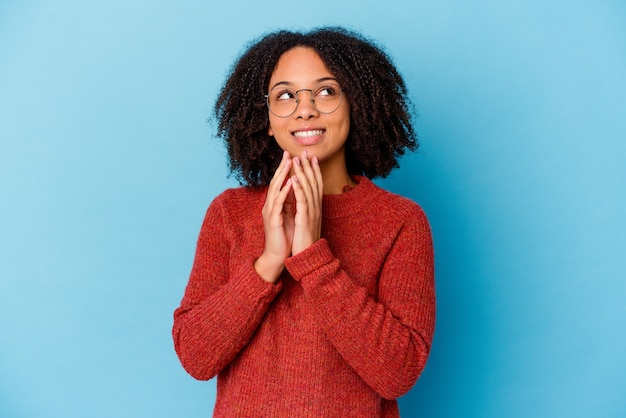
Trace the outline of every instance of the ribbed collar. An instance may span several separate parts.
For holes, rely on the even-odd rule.
[[[333,195],[324,195],[322,204],[323,218],[327,219],[332,218],[338,218],[346,216],[350,216],[356,213],[362,212],[367,203],[372,199],[374,199],[379,189],[372,181],[365,177],[361,176],[352,176],[357,184],[354,188],[341,194]]]

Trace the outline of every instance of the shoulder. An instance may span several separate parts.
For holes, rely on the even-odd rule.
[[[377,222],[387,231],[395,231],[393,240],[396,247],[402,249],[408,254],[416,256],[419,254],[432,255],[433,251],[433,241],[432,230],[429,221],[425,212],[419,204],[408,198],[381,188],[375,185],[378,197],[376,200],[380,205],[376,206],[377,216]]]
[[[364,184],[368,189],[370,199],[372,205],[381,217],[392,217],[406,220],[407,221],[415,221],[428,222],[426,214],[420,205],[414,201],[404,196],[386,190],[375,184],[369,179],[363,178]]]
[[[260,213],[265,200],[266,188],[240,187],[236,188],[230,188],[225,190],[213,199],[207,211],[207,217],[218,217],[225,221],[229,220],[234,221],[241,219],[249,218],[251,213]]]
[[[234,239],[250,230],[258,229],[258,222],[262,222],[261,211],[264,203],[266,191],[262,188],[239,187],[235,188],[227,189],[214,198],[207,209],[201,226],[200,239],[208,239],[215,240],[217,236],[226,241]]]
[[[221,193],[212,201],[211,206],[218,206],[222,207],[235,208],[240,206],[249,207],[260,202],[264,202],[266,192],[266,188],[242,187],[235,188],[230,188],[225,190]]]

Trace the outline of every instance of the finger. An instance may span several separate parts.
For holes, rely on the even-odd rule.
[[[323,196],[323,179],[321,169],[319,165],[319,161],[315,155],[312,159],[312,164],[313,170],[316,180],[318,192],[318,196]]]
[[[290,192],[292,189],[293,182],[291,178],[288,178],[283,187],[279,192],[274,200],[274,210],[278,213],[283,212],[284,206],[287,204],[291,204],[291,202],[287,202]]]
[[[319,188],[318,187],[318,180],[315,173],[313,166],[313,162],[311,158],[309,158],[308,153],[304,150],[302,163],[303,170],[306,175],[312,190],[314,199],[315,198],[316,202],[320,195],[318,192]]]
[[[321,205],[321,201],[323,193],[323,184],[321,171],[317,157],[313,156],[312,158],[306,158],[306,162],[303,160],[303,170],[307,176],[311,189],[313,199],[317,208]],[[303,157],[308,157],[308,154],[305,150],[303,153]]]
[[[301,166],[308,179],[310,182],[314,181],[313,168],[312,170],[311,162],[309,158],[308,152],[306,150],[302,152],[300,162],[301,162]]]
[[[308,161],[304,152],[303,154],[303,158],[294,158],[294,172],[299,183],[299,187],[304,195],[309,204],[315,204],[315,200],[313,194],[313,185],[310,183],[309,178],[306,173],[304,165],[307,164],[308,166]],[[306,160],[306,163],[303,161]],[[309,167],[310,170],[310,164]]]
[[[268,188],[263,208],[264,218],[266,215],[270,216],[274,212],[273,210],[276,198],[290,170],[292,162],[287,151],[285,151],[280,163],[273,176]]]
[[[287,212],[292,212],[292,209],[286,207],[294,205],[290,202],[286,202],[292,187],[293,182],[291,178],[285,182],[284,187],[277,193],[272,202],[270,213],[270,224],[274,226],[281,226],[283,223],[283,218],[282,216],[286,209]]]
[[[320,205],[320,195],[317,180],[312,163],[309,159],[307,151],[303,151],[301,161],[302,172],[306,177],[307,182],[307,186],[304,190],[306,194],[310,204],[312,205],[312,209],[318,210]]]
[[[268,194],[274,195],[280,191],[283,186],[288,175],[291,169],[292,164],[292,160],[289,156],[288,152],[286,150],[283,154],[283,157],[280,164],[275,172],[268,189]]]
[[[309,203],[306,194],[299,178],[297,175],[291,177],[293,188],[296,206],[296,216],[302,223],[306,223],[308,221],[310,212]]]

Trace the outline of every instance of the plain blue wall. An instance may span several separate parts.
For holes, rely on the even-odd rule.
[[[270,29],[343,24],[381,40],[404,75],[417,105],[421,152],[402,158],[402,168],[378,184],[418,201],[428,213],[433,227],[437,258],[438,324],[430,363],[413,390],[399,401],[404,417],[626,417],[626,224],[624,220],[626,147],[626,6],[621,0],[579,1],[321,1],[299,5],[292,2],[110,1],[105,2],[0,0],[0,416],[9,418],[104,417],[207,417],[213,408],[215,382],[199,383],[184,373],[174,353],[170,335],[172,314],[184,290],[202,217],[212,198],[235,182],[227,177],[224,151],[205,121],[228,67],[247,41]]]

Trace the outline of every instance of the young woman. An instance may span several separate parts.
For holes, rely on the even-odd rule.
[[[409,200],[378,188],[369,179],[388,175],[406,149],[416,149],[405,84],[385,53],[360,35],[338,28],[324,28],[304,33],[283,31],[269,34],[252,44],[236,62],[215,105],[219,135],[225,139],[232,169],[244,187],[226,190],[211,203],[200,232],[194,263],[181,306],[175,311],[173,333],[175,348],[183,366],[195,379],[218,377],[214,417],[398,417],[397,399],[411,388],[425,366],[433,337],[435,317],[435,296],[432,240],[427,218],[419,206]]]

